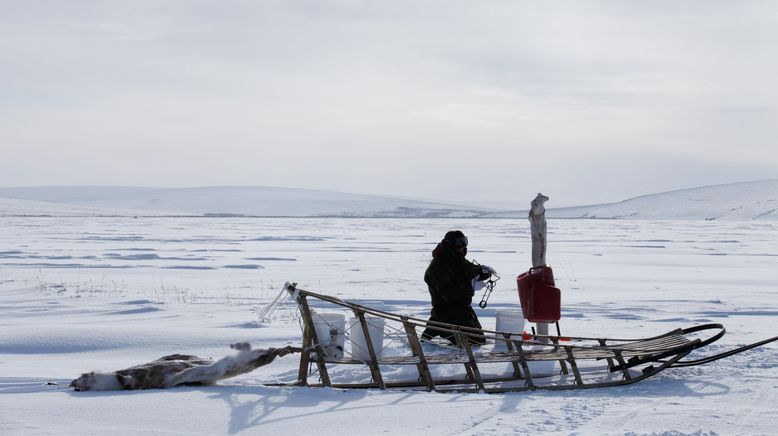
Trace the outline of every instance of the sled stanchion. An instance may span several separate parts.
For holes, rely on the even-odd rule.
[[[566,352],[568,357],[568,361],[570,365],[574,375],[576,384],[579,386],[583,386],[583,382],[574,356],[572,350],[571,346],[565,346],[564,348]]]
[[[315,344],[316,356],[316,361],[322,383],[327,387],[331,387],[331,382],[327,370],[323,355],[324,353],[317,334],[314,325],[310,309],[307,302],[306,296],[301,294],[298,298],[298,303],[302,311],[306,330],[307,328],[310,341]],[[302,368],[302,363],[303,359],[301,359],[301,370]],[[307,372],[307,363],[305,369]]]
[[[484,391],[485,387],[472,350],[471,344],[469,339],[470,335],[458,331],[457,336],[458,340],[468,356],[468,361],[465,365],[468,373],[472,378],[476,385],[478,391]]]
[[[303,320],[303,335],[302,348],[298,372],[298,379],[297,384],[303,386],[308,386],[307,374],[310,363],[310,348],[314,342],[311,333],[313,331],[312,324],[305,300],[305,295],[300,295],[299,291],[295,288],[296,284],[286,283],[285,288],[293,297],[299,307]],[[304,305],[306,310],[302,309]]]
[[[376,355],[370,335],[369,328],[365,316],[365,312],[362,310],[356,310],[354,311],[358,318],[363,332],[363,336],[365,340],[370,358],[369,366],[373,380],[381,390],[385,390],[386,388],[381,374]]]
[[[435,385],[434,380],[429,370],[428,364],[424,354],[423,349],[416,333],[416,325],[409,321],[407,317],[402,317],[401,319],[406,333],[413,356],[418,358],[417,368],[421,379],[424,383],[426,385],[427,391],[435,391]]]
[[[621,368],[624,378],[624,379],[629,381],[632,378],[626,365],[622,355],[622,351],[619,349],[614,349],[614,354],[618,363]],[[614,367],[611,367],[612,371]]]
[[[309,363],[310,365],[310,353],[309,349],[313,342],[311,336],[311,325],[310,320],[303,311],[301,299],[304,299],[296,288],[296,283],[290,283],[286,282],[284,288],[293,298],[297,304],[303,319],[303,333],[302,348],[298,372],[298,379],[297,384],[301,386],[308,386],[307,378]]]
[[[514,372],[514,376],[518,379],[523,378],[523,374],[520,368],[520,364],[513,359],[512,358],[511,362]],[[510,339],[511,334],[503,332],[503,335],[505,339],[507,350],[509,354],[513,354],[514,350],[512,342]]]
[[[528,389],[532,390],[536,389],[529,368],[524,351],[522,347],[524,341],[514,341],[515,346],[519,357],[521,366],[524,372],[524,376],[526,385]]]
[[[454,329],[453,333],[457,348],[463,349],[465,341],[462,334],[457,325]],[[475,375],[471,367],[468,362],[464,362],[464,366],[466,371],[467,376],[467,380],[474,382],[475,380]]]
[[[569,374],[567,366],[565,359],[559,359],[558,361],[560,365],[562,373],[562,374],[567,375]],[[558,351],[560,349],[559,344],[559,337],[555,337],[551,339],[553,344],[554,344],[554,351]],[[557,325],[557,330],[559,330],[558,327],[558,322]]]
[[[305,324],[303,334],[302,350],[299,364],[298,377],[298,383],[302,386],[308,386],[307,377],[308,369],[310,362],[310,352],[309,348],[312,342],[309,329],[306,321]]]
[[[608,364],[608,368],[611,369],[615,366],[611,357],[607,357],[606,360]],[[606,347],[606,340],[602,338],[601,338],[597,340],[601,347]]]

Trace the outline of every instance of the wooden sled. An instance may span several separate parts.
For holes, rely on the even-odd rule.
[[[726,329],[721,324],[708,324],[672,331],[655,337],[639,339],[625,339],[530,335],[475,329],[390,313],[302,289],[288,282],[284,287],[298,304],[303,324],[303,340],[297,381],[293,385],[315,387],[401,389],[417,389],[442,392],[480,392],[493,393],[538,390],[566,390],[627,385],[644,380],[675,364],[692,351],[716,341],[724,335]],[[366,347],[361,354],[368,358],[355,359],[352,339],[352,353],[327,355],[325,338],[319,338],[314,324],[322,320],[309,302],[313,299],[327,311],[353,315],[356,321],[350,330],[359,329]],[[428,326],[456,335],[458,347],[420,341],[420,332]],[[368,322],[370,317],[383,318],[389,343],[376,350]],[[347,365],[360,365],[368,370],[365,381],[354,382],[353,372],[348,372],[346,377],[337,369]],[[471,346],[471,338],[486,339],[487,343],[480,346]],[[353,336],[356,331],[343,331],[344,336]]]

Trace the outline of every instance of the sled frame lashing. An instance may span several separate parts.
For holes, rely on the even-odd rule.
[[[297,303],[302,320],[302,348],[297,381],[286,385],[341,388],[409,389],[442,392],[481,392],[492,393],[543,390],[568,390],[627,385],[646,379],[673,365],[693,350],[719,339],[726,332],[721,324],[709,324],[676,330],[654,337],[638,339],[627,339],[530,335],[484,330],[438,322],[382,311],[327,295],[307,291],[287,282],[285,288]],[[368,359],[362,360],[346,357],[327,357],[317,335],[309,298],[334,309],[350,311],[358,321],[351,326],[364,336]],[[398,326],[392,344],[399,339],[403,345],[402,349],[394,348],[374,349],[367,316],[382,318],[387,325]],[[364,365],[370,372],[370,382],[338,382],[327,366]],[[456,346],[423,344],[418,331],[428,327],[450,334],[455,338]],[[407,370],[400,378],[386,376],[381,367],[396,367],[400,365],[413,365],[417,376],[409,378]],[[444,369],[452,365],[462,365],[464,374],[451,376]],[[701,340],[699,332],[718,331],[713,336]],[[489,373],[495,367],[508,368],[497,374]],[[318,383],[312,380],[314,366],[318,376]]]

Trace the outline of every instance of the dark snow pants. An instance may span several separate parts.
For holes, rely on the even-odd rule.
[[[429,321],[434,321],[457,325],[477,329],[478,331],[473,333],[481,334],[482,327],[472,307],[469,305],[439,305],[433,307]],[[422,340],[429,340],[437,336],[447,340],[453,344],[458,345],[454,333],[443,331],[428,325],[422,334]],[[480,345],[485,343],[485,338],[477,337],[468,337],[471,345]]]

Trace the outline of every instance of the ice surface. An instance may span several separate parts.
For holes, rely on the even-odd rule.
[[[88,370],[114,371],[176,352],[218,358],[231,353],[228,344],[247,340],[257,347],[300,345],[301,330],[294,306],[286,300],[263,323],[257,317],[285,281],[384,310],[426,318],[430,306],[422,278],[433,247],[448,229],[463,229],[472,243],[469,257],[492,266],[503,275],[486,309],[476,309],[485,327],[494,327],[496,310],[519,308],[514,276],[530,265],[527,220],[409,219],[87,218],[3,217],[0,226],[0,434],[189,433],[358,434],[773,434],[778,428],[774,406],[778,389],[778,353],[774,344],[701,367],[673,369],[634,386],[574,392],[544,392],[491,395],[263,387],[263,383],[296,379],[297,356],[286,356],[254,372],[207,387],[188,387],[162,391],[95,393],[76,393],[65,388],[71,379]],[[562,330],[571,334],[595,336],[650,336],[680,327],[709,322],[723,322],[729,333],[705,353],[714,353],[776,335],[774,318],[778,312],[776,226],[773,222],[550,220],[548,257],[563,293]],[[262,268],[233,268],[261,264]],[[356,378],[370,374],[344,374]]]

